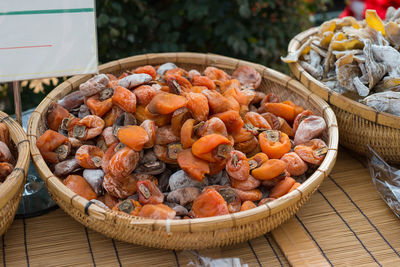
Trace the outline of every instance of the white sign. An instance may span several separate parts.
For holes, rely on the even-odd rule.
[[[95,17],[95,4],[93,0],[0,0],[0,82],[48,77],[66,76],[71,75],[93,73],[97,72],[97,45]]]

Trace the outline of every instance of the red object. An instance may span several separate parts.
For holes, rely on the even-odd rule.
[[[388,9],[391,5],[392,6],[396,8],[400,7],[400,0],[368,0],[364,1],[360,0],[352,0],[343,11],[339,16],[341,18],[348,16],[353,16],[358,19],[364,19],[365,17],[365,11],[368,9],[372,9],[376,10],[381,19],[385,19],[387,7]]]

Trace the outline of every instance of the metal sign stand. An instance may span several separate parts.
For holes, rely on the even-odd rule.
[[[22,126],[22,106],[20,93],[21,91],[21,86],[19,81],[13,81],[13,86],[14,102],[16,118],[17,122]]]

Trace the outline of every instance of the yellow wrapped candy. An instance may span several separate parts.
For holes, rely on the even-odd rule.
[[[331,20],[331,21],[324,22],[320,27],[319,33],[321,34],[319,35],[323,35],[326,32],[334,32],[336,28],[336,22],[335,20]]]
[[[332,50],[340,51],[356,49],[361,49],[364,47],[364,43],[357,39],[350,39],[350,40],[332,41],[331,46]]]
[[[335,34],[331,31],[328,31],[324,33],[320,42],[320,45],[323,47],[329,47],[329,45],[334,35]]]
[[[366,22],[369,27],[376,30],[376,31],[381,32],[384,37],[386,35],[384,25],[383,23],[379,16],[377,15],[376,10],[374,10],[368,9],[367,11],[366,9],[365,18]]]

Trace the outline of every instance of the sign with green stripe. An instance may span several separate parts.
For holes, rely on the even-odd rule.
[[[11,15],[26,15],[45,14],[65,13],[73,13],[90,12],[94,12],[94,8],[75,8],[73,9],[57,9],[37,10],[22,10],[16,11],[0,12],[0,16]]]
[[[61,1],[47,0],[19,0],[17,1],[0,1],[0,35],[7,38],[0,38],[0,82],[72,75],[94,73],[98,71],[98,65],[95,6],[94,0],[65,0]]]

